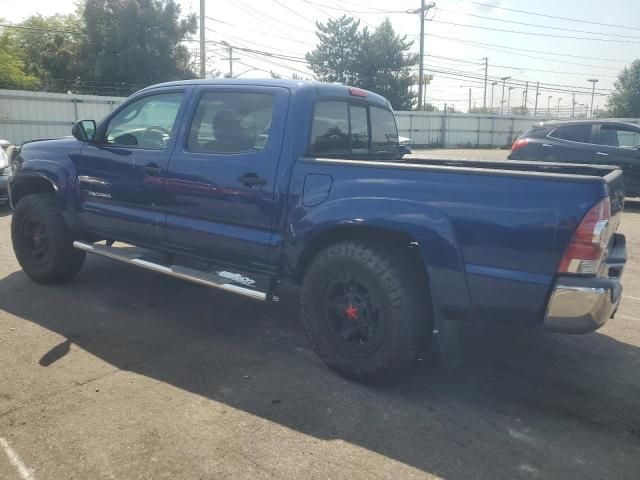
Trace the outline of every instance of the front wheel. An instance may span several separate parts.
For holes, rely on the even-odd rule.
[[[347,241],[330,245],[315,256],[304,277],[301,294],[302,316],[307,332],[320,358],[330,367],[346,377],[365,382],[381,382],[394,378],[409,369],[417,355],[427,345],[432,329],[432,319],[426,279],[410,262],[410,257],[375,244],[362,241]]]
[[[84,263],[85,252],[73,248],[73,238],[66,225],[53,195],[45,193],[30,194],[19,201],[12,218],[11,229],[12,243],[17,260],[25,273],[34,280],[40,283],[58,283],[69,279],[78,273]]]

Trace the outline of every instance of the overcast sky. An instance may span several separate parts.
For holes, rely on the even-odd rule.
[[[528,107],[534,108],[536,80],[542,84],[538,108],[546,111],[549,95],[552,111],[559,105],[565,111],[571,108],[572,91],[578,92],[576,103],[590,104],[590,95],[583,92],[590,89],[589,78],[599,78],[597,88],[604,94],[611,89],[616,75],[623,66],[640,57],[640,0],[612,0],[605,2],[574,0],[503,1],[499,0],[436,0],[437,7],[429,12],[425,28],[427,34],[425,44],[426,64],[434,79],[427,89],[427,100],[441,107],[446,102],[463,111],[467,109],[468,88],[472,88],[472,104],[483,106],[483,57],[488,57],[490,77],[512,76],[511,106],[522,105],[524,82],[529,81]],[[206,0],[207,40],[225,41],[233,45],[300,58],[315,46],[314,23],[346,13],[361,19],[363,26],[375,27],[388,15],[396,31],[415,41],[413,49],[418,52],[419,16],[404,12],[419,7],[420,0]],[[266,58],[251,52],[236,51],[233,56],[240,58],[234,64],[234,73],[247,77],[264,77],[271,70],[288,77],[294,72],[311,77],[303,61]],[[14,23],[34,14],[72,13],[75,9],[74,0],[0,0],[0,15]],[[226,55],[219,45],[208,44],[208,68],[228,72],[228,62],[221,59]],[[200,0],[179,0],[183,14],[198,13]],[[516,12],[508,9],[523,10],[550,16],[571,18],[593,23],[578,22]],[[494,93],[494,107],[500,104],[501,84],[497,84]],[[596,97],[595,105],[604,106],[605,97]],[[491,81],[488,82],[487,103],[491,102]],[[189,43],[190,49],[198,49],[198,43]],[[528,34],[491,30],[509,30]]]

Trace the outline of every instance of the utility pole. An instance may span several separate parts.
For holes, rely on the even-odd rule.
[[[510,76],[505,76],[507,77],[501,77],[502,82],[502,88],[501,105],[501,109],[500,113],[502,116],[504,109],[504,98],[505,84],[506,80],[507,80],[511,78]]]
[[[539,94],[540,96],[539,89],[539,80],[536,84],[536,94],[534,110],[534,117],[537,116],[538,102]]]
[[[526,81],[523,100],[523,116],[527,108],[528,94],[528,81]]]
[[[551,116],[550,115],[550,100],[554,97],[551,95],[548,96],[547,113],[547,117]]]
[[[419,72],[418,97],[418,109],[422,109],[423,101],[424,66],[424,28],[425,16],[429,9],[435,7],[435,2],[430,2],[429,4],[425,4],[425,0],[421,0],[421,7],[417,10],[410,11],[409,13],[416,13],[420,15],[420,50],[419,57],[420,55]]]
[[[469,98],[468,113],[472,113],[471,112],[472,90],[473,89],[469,88]]]
[[[205,33],[205,0],[200,0],[200,16],[199,20],[200,38],[200,77],[204,80],[206,73],[206,66]]]
[[[490,113],[493,113],[493,109],[494,93],[494,88],[498,81],[493,81],[492,83],[491,96]]]
[[[592,84],[591,106],[591,118],[593,118],[593,113],[594,99],[595,89],[595,85],[598,81],[598,79],[588,79],[588,82],[591,82]]]
[[[516,87],[511,86],[508,88],[508,92],[507,109],[507,113],[509,116],[510,112],[510,103],[511,91]]]
[[[571,118],[574,118],[575,116],[575,107],[576,103],[575,96],[577,94],[573,93],[572,98],[572,109]]]
[[[560,115],[560,103],[562,99],[562,97],[560,97],[559,99],[558,97],[557,110],[557,116],[559,119]]]
[[[488,67],[488,57],[484,57],[483,59],[485,62],[484,83],[484,94],[483,107],[486,112],[487,89],[487,85]]]
[[[233,78],[233,61],[236,60],[240,60],[240,58],[234,57],[233,56],[233,47],[225,42],[221,42],[226,45],[228,49],[228,55],[230,56],[222,58],[222,60],[228,60],[229,62],[229,71],[228,78]]]

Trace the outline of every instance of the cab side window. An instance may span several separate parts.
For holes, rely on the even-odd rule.
[[[311,138],[311,148],[313,153],[318,154],[340,154],[349,155],[351,152],[349,137],[349,122],[348,103],[341,101],[323,101],[316,104],[313,118]]]
[[[272,94],[239,92],[207,92],[202,95],[199,101],[189,133],[187,144],[187,151],[200,153],[221,154],[254,152],[264,149],[269,139],[272,119],[274,111],[275,98]]]
[[[399,149],[398,136],[395,118],[392,112],[378,107],[370,107],[372,135],[372,149],[373,153],[382,153],[399,154]]]
[[[395,158],[399,152],[398,137],[394,115],[391,111],[369,105],[352,103],[345,101],[320,101],[315,105],[310,143],[310,154],[318,156],[327,155],[334,156],[353,157],[364,156],[390,159]]]
[[[162,150],[166,148],[171,138],[173,128],[183,97],[183,92],[173,92],[145,96],[128,104],[111,119],[105,133],[105,140],[107,144],[147,149]]]

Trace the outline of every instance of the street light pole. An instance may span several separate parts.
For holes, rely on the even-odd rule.
[[[501,110],[500,114],[502,115],[504,110],[504,98],[505,84],[506,80],[510,79],[512,77],[508,76],[506,77],[501,77],[502,82],[502,86],[501,105]]]
[[[491,95],[491,100],[490,109],[490,113],[493,113],[494,92],[494,88],[498,81],[494,81],[492,82]]]
[[[487,84],[488,64],[488,57],[484,57],[483,59],[485,63],[484,80],[484,90],[483,103],[483,107],[486,111],[487,89]]]
[[[557,116],[559,119],[560,115],[560,103],[562,99],[562,97],[560,97],[559,99],[558,97],[557,108]]]
[[[588,79],[588,82],[591,82],[592,84],[591,106],[591,118],[593,118],[593,113],[594,99],[595,89],[595,85],[598,81],[598,79]]]
[[[204,80],[206,73],[206,57],[205,26],[205,0],[200,0],[200,16],[199,20],[200,48],[200,77]]]
[[[507,109],[507,114],[511,113],[510,112],[510,103],[511,91],[516,87],[511,86],[508,88],[508,92]]]
[[[550,115],[550,100],[554,97],[551,95],[548,96],[547,113],[547,117],[551,116]]]

